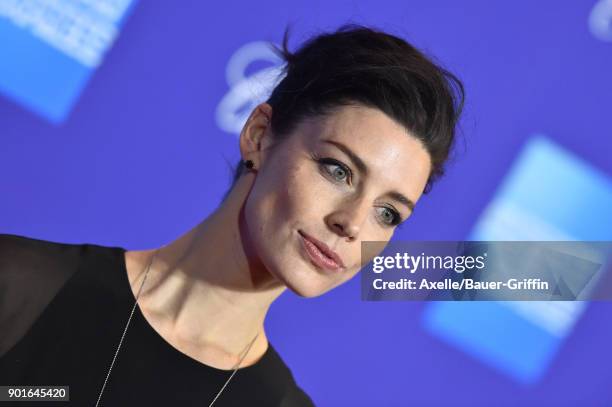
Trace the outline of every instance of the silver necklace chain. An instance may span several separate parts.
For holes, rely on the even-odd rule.
[[[149,262],[142,281],[136,296],[134,304],[120,340],[114,355],[98,397],[95,406],[98,407],[109,378],[113,367],[130,323],[133,315],[138,305],[138,300],[154,259],[157,254],[159,249],[156,249]],[[213,406],[213,405],[227,386],[239,368],[242,362],[247,355],[259,334],[259,332],[250,343],[243,356],[241,357],[233,371],[229,377],[209,405],[209,407]]]

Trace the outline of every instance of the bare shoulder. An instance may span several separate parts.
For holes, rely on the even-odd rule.
[[[138,278],[140,278],[145,271],[145,269],[154,251],[155,250],[126,250],[124,254],[125,267],[126,267],[128,278],[132,285]]]

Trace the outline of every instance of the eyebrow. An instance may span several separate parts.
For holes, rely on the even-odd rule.
[[[368,175],[368,167],[358,155],[353,152],[350,148],[343,144],[339,142],[334,140],[324,139],[323,142],[334,145],[336,147],[346,154],[354,164],[364,175]],[[396,191],[392,191],[388,193],[391,198],[403,204],[409,208],[412,213],[415,206],[414,202],[402,194]]]

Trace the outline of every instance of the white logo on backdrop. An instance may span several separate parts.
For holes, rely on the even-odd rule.
[[[216,110],[216,122],[221,129],[230,133],[239,134],[251,111],[258,104],[266,100],[274,87],[281,78],[282,61],[271,49],[269,43],[259,41],[246,44],[237,50],[229,59],[226,70],[226,80],[230,89],[220,101]],[[250,64],[261,61],[271,63],[272,66],[264,68],[248,76],[246,71]]]
[[[600,40],[612,42],[612,0],[600,0],[593,8],[589,17],[589,27],[592,34]]]

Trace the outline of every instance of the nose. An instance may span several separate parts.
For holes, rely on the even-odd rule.
[[[353,241],[357,239],[367,211],[362,201],[357,202],[353,202],[353,205],[348,206],[344,204],[343,208],[333,212],[326,217],[326,222],[329,228],[335,233],[343,237],[346,237],[349,241]]]

